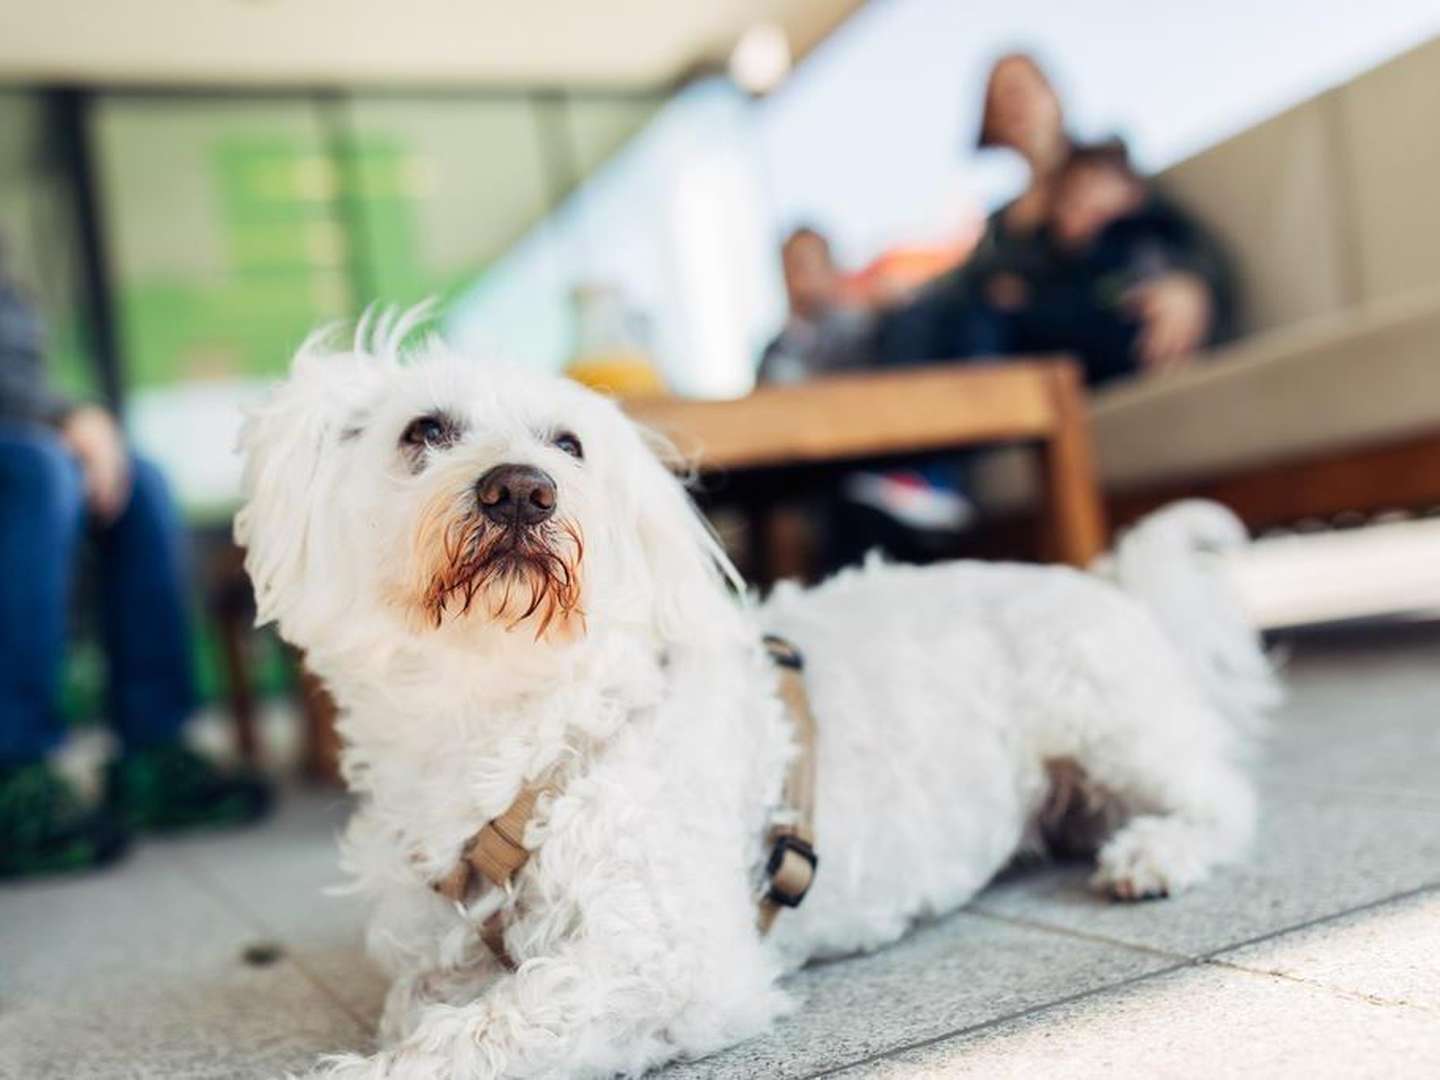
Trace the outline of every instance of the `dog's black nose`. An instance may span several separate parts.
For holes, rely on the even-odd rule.
[[[483,475],[477,483],[476,488],[482,512],[493,522],[503,525],[535,525],[548,519],[554,512],[556,501],[556,487],[553,478],[543,471],[533,466],[505,464],[493,468]]]

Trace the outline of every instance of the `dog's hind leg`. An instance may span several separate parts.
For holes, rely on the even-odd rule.
[[[1256,800],[1251,782],[1243,768],[1217,749],[1193,747],[1157,754],[1141,740],[1133,759],[1108,757],[1102,782],[1125,807],[1125,821],[1099,846],[1092,886],[1120,900],[1136,900],[1161,897],[1179,892],[1204,880],[1216,867],[1239,859],[1252,839],[1256,818]]]

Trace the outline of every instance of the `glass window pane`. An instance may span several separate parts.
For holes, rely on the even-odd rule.
[[[778,320],[779,272],[758,158],[754,152],[750,104],[725,80],[699,82],[667,101],[643,127],[501,257],[452,308],[448,326],[455,340],[553,370],[590,359],[578,328],[576,292],[605,293],[623,313],[626,329],[619,353],[627,360],[644,357],[674,392],[715,398],[744,393],[752,384],[757,352]]]
[[[340,219],[338,180],[314,104],[305,98],[247,101],[208,96],[186,98],[119,96],[102,99],[95,116],[94,137],[120,317],[127,381],[132,390],[194,378],[275,373],[283,370],[296,343],[319,322],[350,311],[346,240]]]
[[[188,512],[223,515],[238,495],[239,461],[233,450],[242,405],[262,392],[267,380],[284,370],[297,344],[317,325],[352,312],[349,249],[341,218],[339,180],[316,103],[306,98],[237,99],[218,96],[111,95],[98,102],[92,129],[120,328],[130,426],[136,443],[166,467]]]
[[[369,300],[408,305],[430,296],[445,296],[468,283],[547,211],[550,191],[534,109],[528,97],[506,95],[493,98],[361,95],[343,104],[348,168],[352,171],[357,254]]]
[[[571,96],[567,99],[566,108],[569,136],[572,142],[575,161],[581,178],[588,176],[615,153],[656,115],[664,99],[659,97],[628,96],[598,97]]]

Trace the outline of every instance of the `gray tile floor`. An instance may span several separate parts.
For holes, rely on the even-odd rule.
[[[924,928],[877,955],[813,967],[792,981],[806,1005],[772,1033],[724,1054],[671,1069],[673,1078],[730,1077],[1166,1076],[1440,1077],[1440,632],[1421,629],[1296,642],[1288,673],[1293,692],[1262,767],[1265,822],[1253,858],[1196,893],[1138,907],[1107,905],[1084,891],[1082,867],[1050,867],[1018,873],[988,889],[968,910]],[[322,891],[337,880],[333,839],[346,810],[341,796],[295,793],[271,825],[241,835],[146,844],[124,867],[95,877],[0,889],[0,1078],[78,1080],[93,1077],[263,1077],[302,1067],[320,1051],[366,1047],[384,987],[361,953],[361,916],[355,902]],[[257,964],[245,954],[273,946],[279,957]]]

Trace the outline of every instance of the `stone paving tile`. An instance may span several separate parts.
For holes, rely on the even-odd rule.
[[[818,965],[801,972],[786,985],[804,1004],[768,1035],[700,1061],[676,1066],[661,1074],[668,1080],[722,1080],[758,1077],[802,1077],[1076,993],[1162,969],[1173,961],[1165,957],[1008,924],[961,912],[915,932],[897,945],[868,956]]]
[[[1406,640],[1389,648],[1298,657],[1287,669],[1290,699],[1276,720],[1261,762],[1261,776],[1267,780],[1325,790],[1343,790],[1406,801],[1418,807],[1432,801],[1440,809],[1440,659],[1440,640]]]
[[[139,849],[126,864],[106,873],[73,879],[7,886],[0,893],[0,1076],[8,1080],[86,1080],[91,1077],[148,1077],[226,1078],[269,1075],[303,1066],[319,1053],[355,1043],[366,1036],[347,1011],[284,956],[259,966],[245,962],[244,952],[259,941],[255,927],[194,882],[164,850],[152,846]]]
[[[1435,1023],[1440,1025],[1440,890],[1436,888],[1219,955],[1217,961],[1258,972],[1274,974],[1382,1005],[1403,1005],[1430,1012]]]
[[[1419,1080],[1440,1075],[1440,1026],[1433,1013],[1403,1006],[1378,1005],[1279,977],[1204,964],[1157,976],[935,1043],[834,1073],[849,1080],[926,1080],[957,1077],[1013,1078],[1064,1077],[1068,1080],[1111,1080],[1116,1076],[1163,1077],[1169,1080],[1222,1080],[1259,1077],[1362,1080]]]
[[[366,908],[358,898],[331,891],[344,880],[338,866],[337,836],[349,813],[349,800],[339,792],[299,789],[287,791],[273,821],[264,829],[229,834],[222,845],[199,837],[174,841],[168,849],[196,879],[285,945],[290,956],[329,991],[370,1030],[377,1022],[387,984],[365,955],[363,941]]]
[[[1225,870],[1196,889],[1169,899],[1130,905],[1114,903],[1088,892],[1088,866],[1066,865],[1021,872],[989,888],[975,903],[976,910],[1188,956],[1201,956],[1423,886],[1440,884],[1440,816],[1428,811],[1361,797],[1292,791],[1264,798],[1259,836],[1245,863]]]
[[[1420,809],[1440,810],[1440,700],[1432,704],[1411,698],[1403,716],[1391,716],[1362,730],[1321,724],[1287,744],[1285,754],[1266,757],[1261,763],[1259,774],[1263,782],[1318,791],[1332,791],[1392,800]]]

